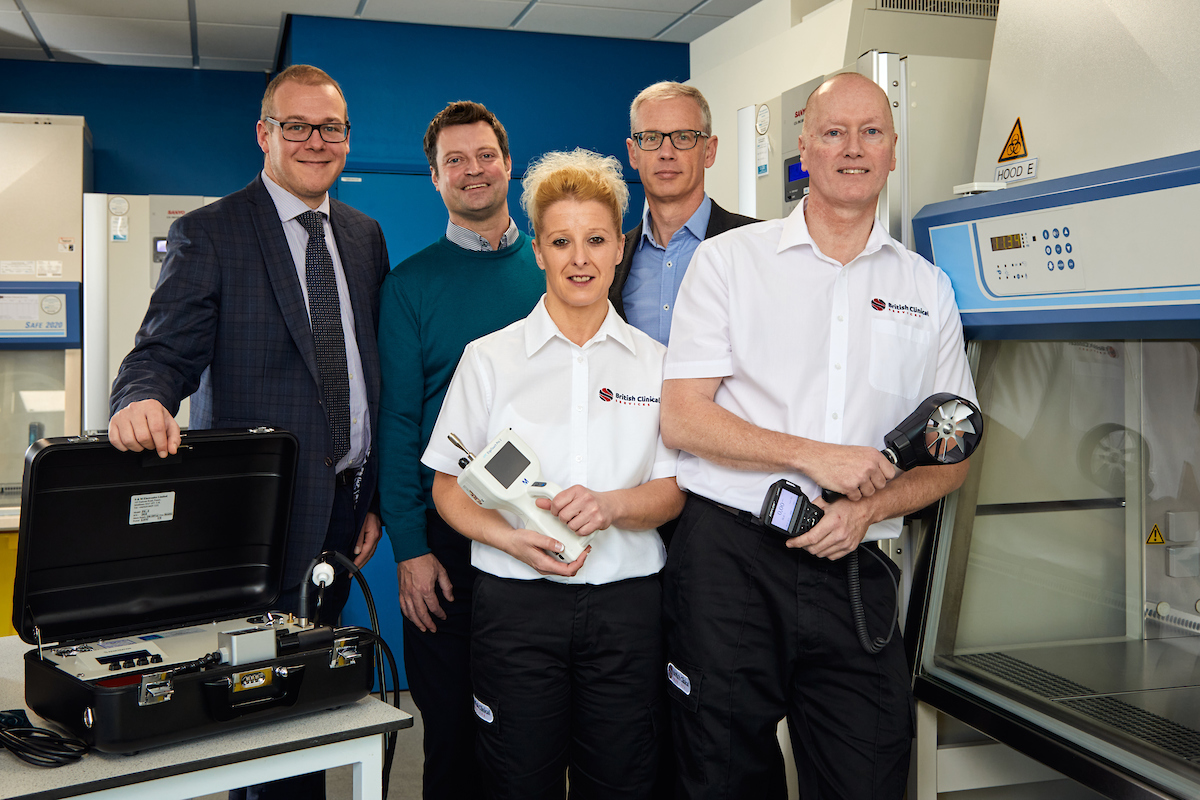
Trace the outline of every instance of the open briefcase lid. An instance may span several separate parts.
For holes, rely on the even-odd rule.
[[[120,452],[109,444],[106,436],[42,439],[30,447],[25,458],[12,623],[27,644],[97,639],[139,630],[154,630],[268,609],[279,594],[298,450],[295,436],[283,430],[244,430],[201,430],[184,432],[177,455],[161,458],[154,452]]]

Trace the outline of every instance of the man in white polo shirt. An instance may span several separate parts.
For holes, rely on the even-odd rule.
[[[662,432],[666,445],[681,451],[677,483],[690,493],[664,573],[664,608],[673,727],[681,797],[784,797],[784,772],[774,732],[779,719],[788,718],[803,797],[900,798],[904,793],[912,732],[907,663],[899,636],[874,655],[860,646],[850,609],[844,555],[897,534],[903,517],[960,486],[968,465],[917,468],[901,475],[879,452],[884,436],[928,395],[945,390],[975,400],[956,303],[947,276],[888,236],[875,218],[877,198],[895,164],[896,135],[885,93],[863,76],[843,73],[827,81],[810,96],[800,146],[811,193],[790,217],[739,228],[701,243],[681,288],[673,321],[663,389]],[[783,477],[798,484],[825,515],[808,533],[788,539],[764,527],[755,518],[771,485]],[[861,586],[869,631],[879,637],[891,629],[896,599],[890,569],[881,558],[861,558]],[[846,496],[830,505],[819,500],[821,486]]]

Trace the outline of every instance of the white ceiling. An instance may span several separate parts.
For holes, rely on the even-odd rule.
[[[0,58],[122,65],[270,72],[274,67],[284,19],[288,14],[637,39],[689,43],[759,0],[0,0]]]

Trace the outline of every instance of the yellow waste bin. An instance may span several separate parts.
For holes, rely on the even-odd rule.
[[[0,532],[0,636],[16,635],[16,630],[12,627],[13,607],[13,593],[17,560],[18,532]]]

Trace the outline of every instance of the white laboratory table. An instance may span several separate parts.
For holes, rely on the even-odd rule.
[[[314,771],[353,765],[353,800],[382,800],[381,778],[384,734],[412,726],[412,716],[369,696],[351,705],[144,751],[134,755],[115,755],[91,751],[78,763],[56,768],[34,767],[0,748],[0,797],[45,800],[60,798],[86,798],[90,800],[180,800]],[[31,648],[16,636],[0,637],[0,710],[25,708],[35,726],[54,727],[27,710],[24,702],[23,653]]]

